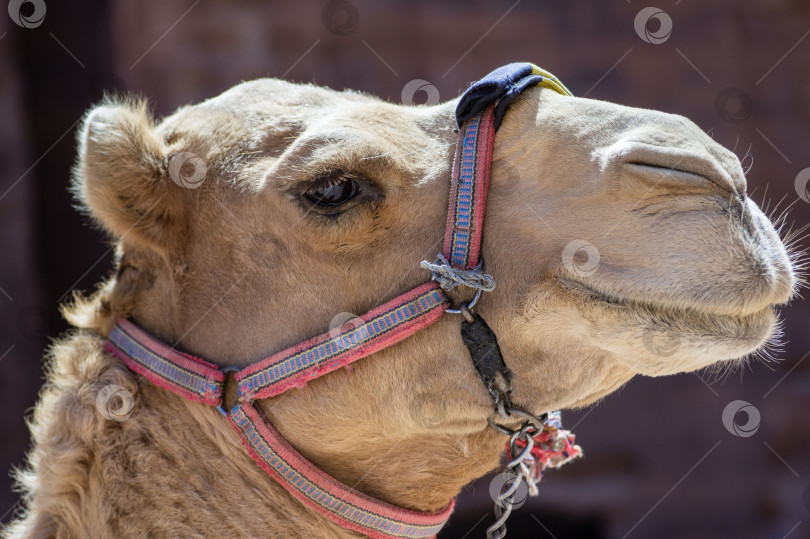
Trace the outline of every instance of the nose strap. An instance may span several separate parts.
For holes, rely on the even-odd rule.
[[[493,118],[494,107],[490,104],[482,114],[473,116],[462,125],[454,161],[443,251],[444,258],[448,260],[453,269],[464,270],[474,270],[479,263],[481,242],[483,233],[485,208],[490,177],[491,160],[495,133]]]
[[[487,106],[497,103],[493,113],[493,123],[495,131],[499,128],[507,107],[521,92],[530,87],[539,85],[553,90],[564,95],[572,95],[562,82],[549,72],[532,63],[523,62],[509,64],[498,68],[488,74],[471,85],[460,98],[456,111],[456,121],[459,127],[466,121],[473,117],[482,113]]]
[[[572,95],[570,91],[551,73],[531,63],[512,63],[495,70],[470,86],[458,100],[455,116],[460,132],[454,161],[443,251],[443,255],[455,270],[474,270],[479,263],[486,202],[491,172],[491,165],[495,136],[508,106],[525,89],[537,85],[551,89],[563,95]]]
[[[422,262],[422,266],[431,269],[434,278],[446,291],[460,284],[482,289],[474,283],[449,278],[455,275],[473,272],[490,285],[487,290],[495,289],[495,282],[492,277],[483,273],[481,253],[486,203],[491,174],[491,166],[496,132],[509,105],[524,90],[537,85],[551,89],[563,95],[573,94],[552,74],[531,63],[512,63],[495,70],[471,85],[459,100],[456,111],[456,119],[460,132],[454,161],[443,251],[434,263]],[[460,306],[465,318],[461,326],[461,337],[469,351],[474,366],[497,408],[509,408],[512,375],[503,358],[495,334],[482,317],[472,311],[473,302]]]

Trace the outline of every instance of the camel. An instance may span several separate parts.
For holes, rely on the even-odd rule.
[[[88,112],[80,131],[74,190],[85,211],[117,242],[114,273],[91,297],[76,297],[62,312],[76,329],[50,349],[46,383],[30,423],[33,442],[27,468],[18,474],[26,509],[5,531],[5,537],[358,537],[296,501],[249,458],[236,433],[215,408],[186,400],[143,379],[102,347],[116,320],[125,317],[165,342],[220,365],[239,368],[326,330],[430,279],[420,262],[434,258],[443,237],[456,133],[454,119],[455,100],[433,106],[402,106],[357,93],[265,79],[242,83],[211,100],[181,109],[157,123],[144,100],[111,97]],[[513,401],[533,413],[584,407],[599,401],[636,375],[661,376],[737,361],[765,348],[778,332],[776,308],[792,298],[797,281],[788,252],[771,222],[746,194],[746,180],[738,158],[682,116],[559,94],[540,86],[524,91],[509,107],[496,137],[482,249],[487,272],[497,280],[497,293],[486,294],[475,308],[493,328],[514,379]],[[258,401],[259,410],[297,450],[326,473],[365,494],[413,511],[439,511],[467,484],[497,467],[506,438],[487,426],[493,403],[479,380],[459,333],[460,316],[444,315],[437,323],[397,344],[276,397]],[[120,400],[101,412],[98,405],[113,387]],[[327,193],[336,204],[313,203],[312,192]],[[452,290],[452,300],[469,299],[469,290]]]

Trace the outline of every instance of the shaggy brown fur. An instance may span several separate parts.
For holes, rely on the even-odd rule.
[[[204,536],[353,537],[294,500],[249,458],[229,424],[212,408],[186,401],[135,376],[101,347],[116,317],[128,317],[163,340],[222,365],[243,366],[321,332],[341,313],[361,313],[428,279],[418,264],[440,250],[455,139],[452,102],[434,107],[401,107],[365,96],[270,80],[245,83],[206,103],[184,108],[156,125],[142,102],[109,101],[89,112],[80,135],[80,161],[75,172],[75,192],[92,216],[118,240],[116,273],[90,300],[79,300],[64,312],[78,330],[52,348],[47,382],[30,424],[34,445],[21,477],[27,512],[6,531],[7,537],[200,537]],[[660,375],[691,370],[756,351],[774,332],[773,306],[789,300],[795,281],[785,250],[771,224],[745,195],[745,180],[737,158],[681,117],[531,89],[513,103],[497,136],[482,256],[499,287],[481,301],[480,311],[499,336],[505,359],[515,374],[515,403],[537,412],[587,405],[612,392],[635,374]],[[504,440],[485,426],[492,407],[459,337],[459,319],[449,315],[417,336],[260,405],[263,412],[296,448],[324,470],[361,491],[407,508],[432,511],[443,506],[466,484],[496,466]],[[334,216],[307,205],[300,194],[325,174],[358,177],[362,192]],[[122,422],[105,419],[96,407],[97,394],[113,383],[135,396],[133,415]],[[181,152],[192,152],[205,163],[206,175],[197,189],[184,188],[170,177],[170,163]],[[565,251],[574,239],[588,241],[600,256],[593,272],[579,252]],[[675,344],[663,352],[650,344],[650,334]]]

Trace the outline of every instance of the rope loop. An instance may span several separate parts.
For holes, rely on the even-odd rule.
[[[471,270],[465,270],[452,267],[448,261],[442,254],[438,254],[435,262],[421,261],[420,267],[430,270],[433,274],[432,279],[438,282],[443,290],[448,291],[459,285],[463,285],[478,290],[489,292],[495,289],[496,283],[492,276],[484,273],[481,262]]]

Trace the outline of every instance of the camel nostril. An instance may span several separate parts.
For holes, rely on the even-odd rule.
[[[686,185],[710,187],[740,196],[745,192],[744,182],[737,177],[741,171],[733,170],[728,163],[718,161],[706,148],[697,146],[686,149],[674,146],[656,144],[635,140],[625,140],[611,146],[601,157],[604,166],[610,163],[651,182],[657,183],[664,179],[675,185]]]
[[[641,162],[627,162],[623,165],[630,173],[649,180],[653,183],[659,183],[663,181],[677,185],[701,187],[712,187],[717,188],[729,194],[733,194],[738,199],[741,195],[735,191],[733,184],[715,175],[707,175],[703,173],[683,168],[678,168]]]

